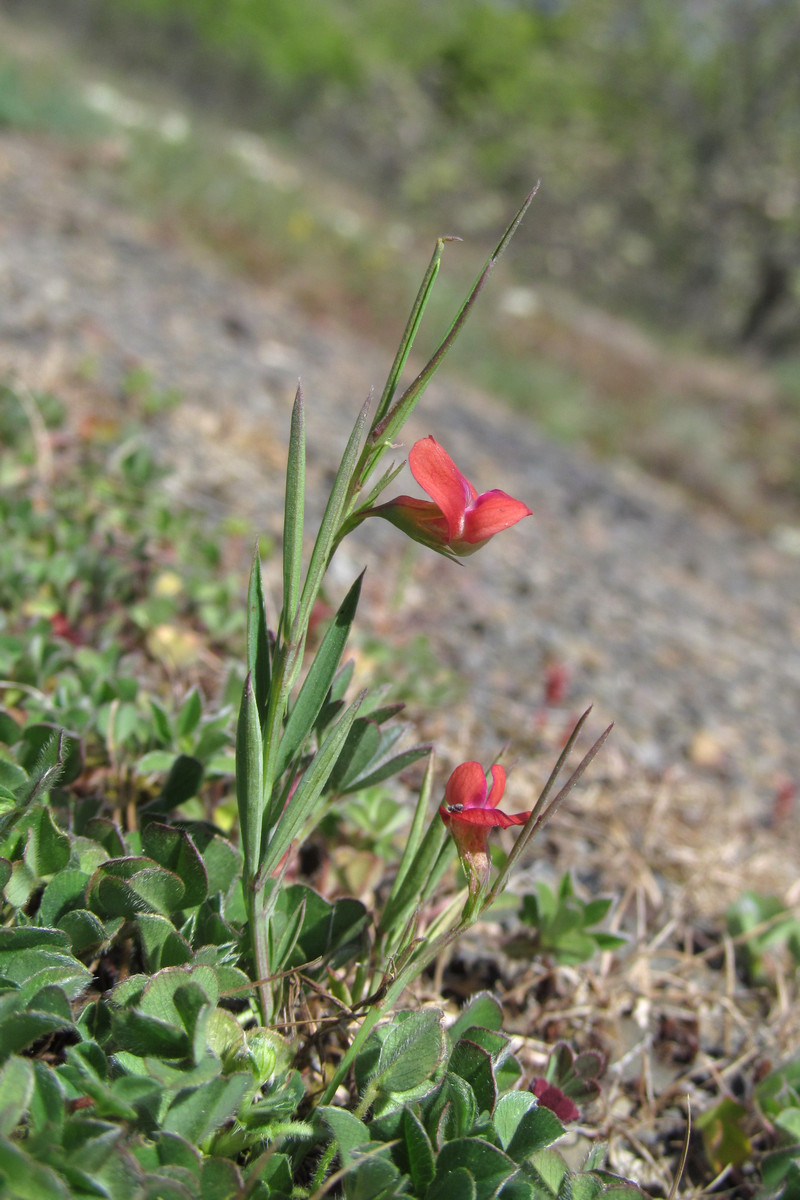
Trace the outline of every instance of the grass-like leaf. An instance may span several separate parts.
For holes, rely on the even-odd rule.
[[[236,789],[239,818],[240,835],[246,868],[250,877],[256,871],[259,859],[264,801],[263,788],[263,754],[261,728],[253,685],[252,675],[248,673],[244,684],[237,727],[236,746]]]
[[[449,237],[442,237],[437,240],[432,256],[412,308],[400,343],[377,408],[373,422],[373,427],[383,419],[391,404],[401,375],[411,350],[440,268],[443,249],[446,242],[460,239]]]
[[[248,589],[247,648],[247,668],[252,680],[259,720],[263,722],[266,712],[271,679],[270,647],[260,558],[257,544],[253,556]]]
[[[287,630],[291,630],[299,598],[302,561],[305,489],[305,429],[304,410],[301,390],[298,386],[292,413],[286,479],[283,554],[283,581],[284,585],[283,612]]]
[[[359,475],[366,479],[375,467],[386,447],[391,444],[413,411],[420,398],[460,333],[469,313],[498,261],[523,219],[538,189],[538,183],[528,195],[492,252],[469,294],[461,306],[447,333],[431,357],[418,375],[382,419],[373,424],[360,468]]]
[[[259,867],[259,880],[264,880],[275,870],[282,857],[311,814],[321,794],[364,698],[365,693],[361,693],[329,733],[318,751],[305,770],[292,797],[271,833],[270,841]]]
[[[306,630],[311,611],[340,532],[350,486],[369,413],[369,400],[362,408],[352,430],[333,484],[314,547],[302,593],[297,617],[292,630],[293,637]]]
[[[327,630],[290,713],[276,755],[274,769],[274,778],[279,779],[304,743],[311,731],[328,693],[339,665],[358,606],[363,577],[362,573],[351,587]]]

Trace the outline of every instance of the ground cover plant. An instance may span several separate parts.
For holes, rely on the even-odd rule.
[[[355,579],[325,624],[318,606],[328,564],[350,530],[377,516],[387,538],[409,537],[429,551],[465,560],[530,514],[524,501],[467,480],[433,434],[410,449],[411,472],[429,499],[394,494],[396,439],[474,304],[523,212],[519,212],[431,360],[404,391],[400,380],[446,247],[438,242],[381,397],[357,416],[317,531],[305,531],[305,406],[299,393],[292,415],[281,560],[282,604],[268,612],[259,559],[277,553],[267,545],[254,554],[249,584],[213,569],[247,530],[204,531],[160,495],[153,461],[135,439],[103,458],[92,435],[61,445],[78,469],[55,487],[61,410],[56,399],[9,387],[3,394],[3,503],[0,758],[0,867],[4,892],[0,952],[0,1177],[9,1196],[295,1197],[636,1196],[637,1188],[607,1171],[602,1138],[593,1138],[576,1164],[555,1146],[600,1092],[603,1056],[556,1040],[539,1073],[528,1069],[496,997],[475,987],[456,1014],[421,991],[440,957],[509,895],[503,892],[531,839],[570,793],[602,745],[604,733],[556,784],[588,720],[586,714],[566,742],[538,802],[519,812],[503,763],[465,762],[439,781],[427,745],[405,746],[399,698],[379,689],[354,694],[346,649],[355,627],[362,580]],[[752,1161],[760,1138],[763,1188],[790,1197],[797,1186],[797,1066],[778,1062],[741,1101],[722,1094],[698,1122],[707,1161],[719,1173]],[[567,965],[620,947],[619,937],[596,931],[609,903],[581,900],[566,876],[554,891],[543,884],[521,901],[522,953]],[[748,897],[729,914],[730,938],[744,952],[739,969],[766,980],[775,948],[797,957],[797,922],[767,897]],[[354,823],[386,865],[371,902],[346,892],[335,877],[312,882],[303,851],[321,830],[326,842],[346,846]],[[517,833],[505,854],[488,841],[494,827]]]

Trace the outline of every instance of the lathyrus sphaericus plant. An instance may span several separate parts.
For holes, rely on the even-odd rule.
[[[284,873],[292,850],[311,833],[336,796],[379,782],[430,751],[424,745],[392,756],[393,735],[387,723],[395,710],[379,707],[366,693],[346,702],[347,671],[339,666],[360,597],[361,579],[355,581],[341,603],[309,666],[302,674],[310,622],[328,565],[343,538],[370,516],[382,516],[417,541],[450,558],[471,554],[496,534],[531,514],[529,507],[498,489],[479,494],[432,436],[415,443],[408,456],[413,475],[431,499],[403,496],[377,503],[403,465],[380,466],[463,325],[492,268],[512,236],[532,199],[532,192],[508,227],[442,342],[416,378],[397,399],[398,384],[439,269],[445,238],[438,241],[374,415],[365,404],[348,439],[304,574],[305,423],[300,391],[293,408],[286,480],[282,607],[270,631],[257,556],[254,560],[249,591],[248,660],[237,730],[237,791],[250,964],[263,1025],[275,1022],[283,1005],[285,974],[304,961],[311,972],[342,940],[309,937],[307,914],[310,896],[286,886]],[[348,1020],[361,1019],[335,1064],[323,1067],[322,1105],[327,1107],[357,1060],[380,1018],[391,1010],[408,984],[494,901],[530,839],[553,812],[597,752],[606,734],[594,745],[557,796],[549,798],[554,782],[587,714],[583,715],[534,809],[508,817],[497,807],[506,781],[503,767],[491,767],[492,790],[479,763],[463,763],[451,776],[438,817],[427,818],[434,774],[430,760],[407,840],[389,895],[377,920],[354,900],[346,917],[340,901],[340,925],[359,949],[347,979],[327,977]],[[452,859],[454,845],[468,877],[468,893],[445,907],[420,935],[423,910]],[[498,878],[491,887],[487,837],[494,826],[520,826],[520,834]],[[320,1187],[328,1165],[317,1172]]]

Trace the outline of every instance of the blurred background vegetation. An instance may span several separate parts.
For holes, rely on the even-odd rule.
[[[439,208],[469,233],[496,223],[538,176],[546,180],[528,235],[545,244],[543,273],[589,298],[717,344],[753,345],[773,355],[796,350],[800,339],[800,10],[795,0],[508,0],[231,0],[54,0],[16,0],[8,8],[50,8],[74,33],[98,39],[137,68],[168,74],[200,100],[234,112],[257,131],[296,139],[325,166],[379,193],[403,211]]]
[[[52,20],[79,43],[102,48],[103,58],[161,86],[165,79],[197,105],[298,155],[313,170],[345,182],[396,220],[434,233],[455,232],[487,245],[537,177],[544,185],[514,247],[516,290],[506,293],[500,362],[480,369],[478,382],[495,387],[491,372],[504,374],[503,388],[523,404],[531,373],[518,350],[541,356],[537,385],[546,394],[566,392],[566,402],[548,416],[552,432],[570,436],[575,427],[601,450],[619,444],[621,426],[634,441],[632,454],[658,471],[704,475],[696,460],[700,444],[732,467],[726,484],[700,479],[697,489],[750,511],[753,483],[795,505],[800,495],[800,123],[800,7],[795,0],[483,0],[140,0],[0,0],[0,11]],[[670,368],[672,352],[726,356],[731,370],[696,363],[687,372]],[[599,314],[601,310],[659,339],[660,352]],[[622,406],[611,419],[587,412],[587,395]],[[241,253],[267,270],[283,259],[248,245]],[[669,408],[671,426],[663,433],[654,414]],[[362,273],[371,255],[362,254],[354,273]],[[745,461],[753,450],[760,464],[755,470]],[[295,212],[292,237],[303,223]]]

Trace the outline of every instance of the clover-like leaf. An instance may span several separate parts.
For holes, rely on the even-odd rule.
[[[182,1089],[172,1102],[164,1118],[163,1127],[165,1131],[177,1134],[193,1144],[199,1144],[223,1124],[234,1117],[252,1083],[250,1072],[242,1072],[226,1076],[217,1076],[198,1086]]]
[[[466,1137],[445,1143],[436,1156],[436,1172],[432,1190],[457,1170],[466,1170],[474,1181],[476,1200],[489,1200],[497,1194],[502,1184],[517,1172],[518,1168],[511,1158],[497,1147],[479,1137]]]
[[[448,1070],[434,1094],[422,1102],[423,1122],[434,1146],[439,1147],[449,1140],[453,1140],[467,1135],[472,1131],[478,1111],[478,1105],[471,1088],[467,1082],[458,1075]]]
[[[410,1091],[430,1079],[440,1064],[444,1055],[444,1037],[441,1024],[441,1014],[438,1010],[429,1009],[416,1012],[396,1015],[394,1024],[383,1042],[372,1082],[377,1089],[384,1093],[400,1093]]]
[[[0,1136],[10,1136],[27,1111],[33,1096],[35,1079],[33,1064],[29,1059],[20,1058],[15,1055],[7,1060],[0,1069]]]
[[[497,1098],[497,1087],[494,1072],[494,1066],[491,1053],[475,1042],[463,1038],[457,1044],[451,1053],[448,1065],[451,1072],[458,1075],[468,1083],[476,1099],[479,1111],[493,1113]]]
[[[161,866],[175,873],[181,880],[184,890],[182,907],[189,908],[200,905],[208,893],[208,878],[203,860],[194,843],[185,830],[155,822],[149,822],[142,831],[142,847],[145,853],[151,857]]]

